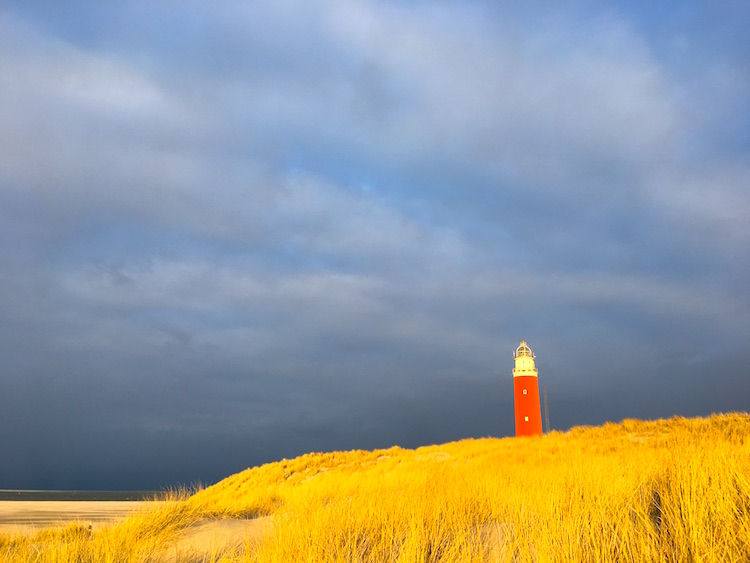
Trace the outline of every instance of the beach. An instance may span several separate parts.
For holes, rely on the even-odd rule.
[[[72,524],[79,524],[96,532],[106,525],[115,524],[155,501],[89,500],[0,500],[0,535],[22,535],[31,536],[47,527],[60,527]],[[259,540],[271,524],[270,516],[253,519],[223,519],[209,518],[197,520],[180,532],[171,544],[165,545],[160,554],[155,554],[156,560],[166,563],[188,559],[202,559],[213,553],[239,551],[247,542]]]
[[[49,526],[66,525],[70,523],[78,523],[96,530],[105,524],[122,520],[145,505],[145,501],[68,501],[30,500],[6,501],[0,501],[0,533],[12,533],[17,532],[30,533]]]

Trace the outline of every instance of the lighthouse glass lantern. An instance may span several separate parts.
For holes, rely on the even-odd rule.
[[[512,372],[514,385],[515,436],[526,436],[543,435],[538,382],[538,372],[535,366],[535,357],[527,343],[522,340],[514,353],[515,366]]]

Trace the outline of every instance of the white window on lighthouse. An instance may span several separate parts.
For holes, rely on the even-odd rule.
[[[529,417],[527,416],[525,416],[525,422],[528,422],[529,421]]]
[[[523,389],[523,394],[527,394],[527,390],[525,389]]]

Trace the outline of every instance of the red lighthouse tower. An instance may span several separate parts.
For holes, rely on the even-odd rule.
[[[515,366],[513,370],[515,419],[515,430],[516,436],[524,436],[543,435],[540,402],[538,386],[538,372],[535,367],[534,354],[523,339],[514,354]]]

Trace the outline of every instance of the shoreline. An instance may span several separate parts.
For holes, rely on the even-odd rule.
[[[0,534],[15,533],[29,534],[44,528],[64,526],[75,523],[94,529],[123,520],[143,507],[148,501],[117,500],[113,501],[99,500],[79,500],[74,501],[48,500],[26,500],[0,501]]]
[[[167,492],[158,490],[140,491],[105,491],[83,490],[32,490],[0,489],[0,501],[33,501],[40,502],[47,501],[70,502],[88,502],[101,501],[136,502],[158,500],[164,497]]]

